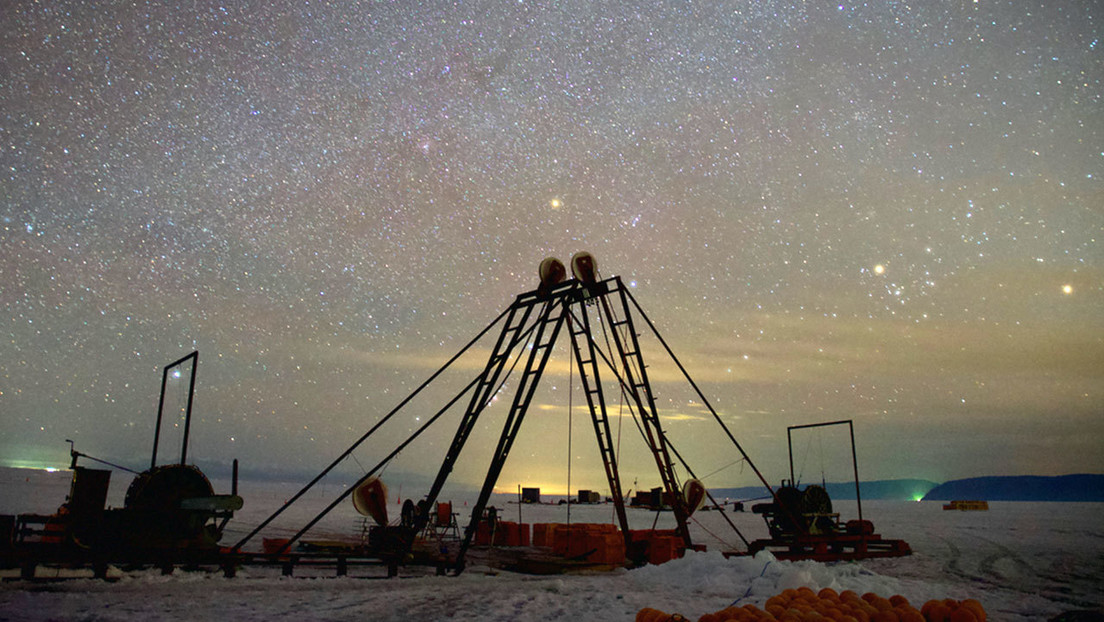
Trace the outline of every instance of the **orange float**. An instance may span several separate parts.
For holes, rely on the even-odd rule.
[[[756,621],[793,622],[824,621],[845,622],[985,622],[986,615],[981,603],[974,599],[959,601],[948,599],[927,601],[919,611],[903,595],[895,594],[887,599],[869,591],[861,596],[850,590],[838,592],[827,587],[816,593],[808,587],[794,589],[788,589],[766,600],[762,609],[750,604],[741,607],[731,606],[718,611],[702,615],[697,622]],[[639,610],[636,618],[637,622],[673,622],[687,619],[678,614],[670,614],[649,608]]]

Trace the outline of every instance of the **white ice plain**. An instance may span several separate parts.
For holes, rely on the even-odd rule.
[[[743,546],[716,512],[700,512],[691,526],[695,539],[710,549],[661,565],[599,574],[528,576],[471,565],[461,576],[438,577],[428,568],[404,568],[397,579],[385,579],[381,567],[351,568],[349,576],[337,579],[333,569],[297,570],[294,578],[283,577],[276,567],[247,567],[233,579],[216,572],[176,572],[165,577],[156,569],[127,572],[111,569],[111,583],[90,578],[36,583],[15,580],[19,571],[1,571],[6,580],[0,586],[0,620],[232,620],[239,622],[278,620],[574,620],[632,620],[639,609],[649,607],[680,613],[692,620],[735,603],[760,605],[783,589],[802,586],[905,596],[917,607],[931,598],[975,598],[983,603],[991,620],[1044,620],[1069,610],[1101,609],[1104,599],[1104,503],[991,503],[989,512],[946,512],[936,502],[866,501],[862,510],[884,537],[907,539],[915,553],[909,557],[846,563],[784,562],[767,555],[726,559],[720,551]],[[53,512],[67,492],[68,475],[0,469],[0,513]],[[231,544],[298,490],[296,485],[241,483],[246,505],[232,523],[223,543]],[[332,485],[310,492],[262,535],[285,537],[303,524],[341,491]],[[567,522],[566,506],[518,506],[505,494],[492,500],[508,519],[528,522]],[[351,535],[359,521],[350,504],[342,504],[307,537]],[[612,522],[612,506],[572,506],[570,522]],[[767,535],[760,517],[751,513],[728,513],[748,540]],[[633,527],[648,528],[657,516],[644,510],[629,510]],[[848,518],[854,518],[855,502],[842,500],[834,508]],[[72,570],[39,568],[38,576],[81,574]],[[453,499],[464,525],[469,517],[463,500]],[[115,485],[108,504],[122,505]],[[670,515],[660,514],[658,527],[669,527]],[[219,492],[229,485],[215,482]]]

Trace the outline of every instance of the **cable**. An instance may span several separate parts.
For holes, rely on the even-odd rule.
[[[715,540],[723,545],[730,550],[736,548],[730,543],[711,531],[707,528],[695,517],[691,516],[691,520],[703,531],[712,536]]]
[[[733,607],[742,600],[746,598],[750,595],[752,588],[752,583],[749,583],[748,587],[745,593],[730,604],[729,607]],[[767,562],[764,566],[762,570],[757,578],[764,576],[766,570],[773,562],[773,560]]]
[[[809,438],[806,444],[805,451],[803,452],[801,464],[795,481],[791,482],[791,485],[796,488],[803,479],[804,470],[807,464],[807,460],[811,449],[811,444],[812,438]]]
[[[825,463],[825,459],[823,445],[823,435],[818,432],[817,436],[820,453],[821,468],[822,482],[822,487],[826,488]]]
[[[183,435],[188,433],[188,419],[191,413],[188,410],[188,393],[189,389],[187,384],[183,381],[179,383],[178,399],[180,404],[177,420],[178,424],[183,418],[184,426],[181,443],[182,463],[184,458],[184,450],[185,444],[191,444],[192,455],[192,460],[194,465],[195,447],[191,442],[191,439]],[[193,361],[192,365],[195,365],[195,361]]]
[[[621,464],[620,447],[622,431],[622,426],[624,402],[624,395],[622,391],[622,398],[619,404],[618,418],[617,435],[617,439],[615,453],[615,457],[617,464]],[[616,515],[616,508],[611,508],[611,523]]]
[[[473,338],[459,351],[404,399],[350,446],[335,460],[291,498],[232,548],[237,551],[248,541],[303,495],[320,480],[341,463],[362,443],[389,420],[426,387],[486,334],[494,326],[509,314],[513,306],[504,310],[492,322]],[[441,416],[447,408],[461,396],[477,384],[479,380],[478,375],[444,408],[416,433],[415,437],[431,423]],[[407,442],[413,440],[412,436]]]
[[[124,471],[137,475],[139,472],[129,468],[76,451],[72,449],[72,445],[73,441],[66,439],[71,445],[71,454],[73,457],[73,463],[75,467],[75,457],[81,457]]]
[[[699,482],[700,481],[704,482],[704,480],[736,464],[745,462],[745,458],[740,458],[723,466],[716,470],[699,478]]]
[[[569,419],[568,432],[567,457],[567,524],[571,525],[571,476],[572,454],[573,405],[573,369],[574,357],[569,356],[569,375],[568,380],[569,388],[568,421]]]

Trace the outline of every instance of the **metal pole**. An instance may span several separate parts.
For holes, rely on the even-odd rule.
[[[193,352],[167,365],[163,369],[163,373],[161,389],[159,399],[157,418],[155,426],[155,435],[151,459],[150,469],[155,468],[159,443],[168,372],[171,369],[194,357],[198,361],[198,350]],[[195,363],[193,363],[192,384],[192,388],[194,391],[195,367]],[[188,408],[190,414],[191,400],[191,395],[189,395],[189,401]]]
[[[192,411],[194,392],[198,362],[198,351],[193,352],[194,359],[192,365],[185,418],[185,424],[182,444],[180,464],[183,465],[186,463],[186,457],[190,431],[190,422]]]
[[[159,444],[159,440],[162,421],[162,416],[168,372],[169,367],[163,368],[163,375],[156,421],[155,426],[155,435],[153,445],[150,467],[151,471],[156,465],[157,453]]]
[[[849,432],[852,452],[853,469],[855,482],[856,498],[858,510],[858,518],[862,522],[862,512],[860,488],[860,484],[857,463],[857,457],[853,427],[853,420],[848,419],[829,422],[791,426],[787,428],[788,438],[791,430],[847,424],[849,428]],[[791,478],[793,477],[792,454],[792,448],[790,453],[791,473]]]
[[[865,530],[861,529],[861,522],[863,519],[861,499],[859,477],[857,465],[857,458],[852,419],[847,421],[849,427],[852,453],[854,474],[855,480],[857,506],[858,510],[858,518],[860,522],[860,530],[865,540]]]
[[[796,487],[797,485],[794,473],[794,469],[792,449],[792,427],[787,427],[787,440],[789,463],[790,485]]]

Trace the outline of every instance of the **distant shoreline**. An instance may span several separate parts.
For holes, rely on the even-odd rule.
[[[865,481],[860,483],[859,491],[863,500],[879,500],[946,501],[958,499],[972,499],[992,501],[1100,502],[1104,502],[1104,474],[1073,474],[1058,476],[992,476],[952,480],[941,484],[925,480],[906,479]],[[744,500],[765,498],[766,492],[763,487],[711,488],[713,496]],[[852,500],[856,498],[854,483],[830,483],[824,485],[833,500]]]
[[[992,501],[1039,501],[1062,502],[1104,502],[1104,474],[1073,474],[1060,476],[1000,476],[971,478],[950,481],[933,488],[924,496],[923,500],[937,500],[974,499]]]

